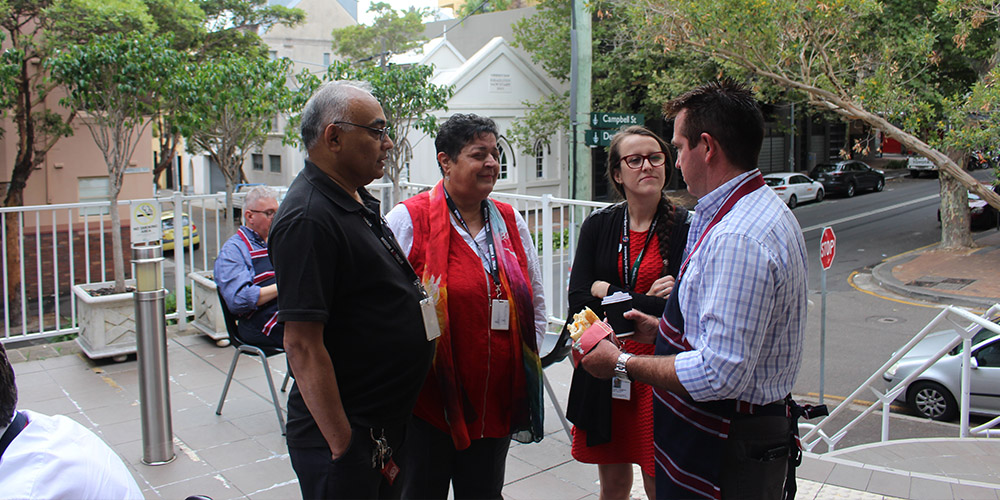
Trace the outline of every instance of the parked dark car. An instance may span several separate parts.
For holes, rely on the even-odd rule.
[[[811,178],[823,184],[827,193],[842,193],[848,197],[852,197],[858,190],[867,189],[874,191],[882,191],[885,184],[885,177],[883,172],[872,168],[862,161],[854,160],[843,160],[819,164],[815,166],[811,172]]]

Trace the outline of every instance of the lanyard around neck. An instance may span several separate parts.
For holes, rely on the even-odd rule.
[[[499,269],[489,216],[489,211],[486,200],[483,200],[480,206],[485,230],[488,253],[485,259],[488,264],[488,271],[492,278],[495,285],[499,286],[500,282],[499,273]],[[442,190],[444,194],[447,205],[452,214],[463,228],[472,238],[477,255],[481,253],[478,243],[474,240],[476,235],[471,232],[467,224],[445,188],[442,185]]]
[[[633,263],[630,259],[630,231],[629,224],[630,218],[627,204],[626,204],[623,217],[623,225],[620,246],[620,253],[622,261],[623,286],[629,291],[634,290],[637,282],[637,277],[641,261],[648,246],[656,227],[659,211],[659,206],[655,213],[652,221],[648,229],[645,241],[641,250]]]
[[[411,278],[423,297],[428,297],[426,290],[421,284],[419,278],[408,260],[403,257],[403,252],[394,238],[386,238],[384,229],[384,219],[376,219],[373,223],[374,215],[368,208],[362,208],[362,218],[375,236],[379,239],[383,246],[400,266]]]

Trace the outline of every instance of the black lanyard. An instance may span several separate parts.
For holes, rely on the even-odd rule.
[[[626,204],[624,211],[622,235],[620,245],[622,261],[622,270],[623,286],[629,291],[634,290],[641,261],[647,248],[655,229],[658,218],[659,208],[658,208],[648,229],[645,242],[634,262],[630,261],[630,243],[629,212]]]
[[[384,219],[372,221],[369,217],[374,218],[374,214],[366,208],[363,208],[362,218],[373,233],[396,261],[413,280],[413,282],[424,298],[429,297],[409,261],[403,257],[402,249],[398,245],[395,238],[387,239],[383,230],[385,224]]]
[[[481,209],[486,237],[488,252],[487,260],[489,273],[492,277],[494,284],[499,287],[500,283],[499,272],[499,267],[496,255],[496,251],[489,219],[489,212],[487,203],[484,199],[481,203]],[[447,206],[459,223],[472,238],[477,254],[481,254],[479,245],[475,240],[475,235],[471,232],[469,228],[457,207],[452,200],[446,190],[441,186],[446,200]]]

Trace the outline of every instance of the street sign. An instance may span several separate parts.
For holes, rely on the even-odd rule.
[[[614,130],[585,130],[585,145],[590,146],[609,146],[612,138],[616,131]]]
[[[617,129],[625,126],[636,125],[645,125],[644,114],[626,114],[620,113],[592,112],[590,118],[590,125],[594,128]]]
[[[158,202],[140,201],[131,201],[130,207],[131,243],[146,243],[159,240],[161,239],[161,222],[160,207]]]
[[[820,250],[821,263],[824,270],[829,269],[831,266],[835,256],[836,248],[836,238],[831,227],[825,227],[822,232]]]

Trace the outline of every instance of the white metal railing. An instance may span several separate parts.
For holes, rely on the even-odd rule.
[[[76,300],[71,288],[78,284],[112,281],[110,221],[107,202],[80,203],[0,208],[0,221],[12,220],[14,233],[8,234],[8,224],[0,223],[0,235],[4,244],[0,250],[0,284],[3,301],[1,342],[48,338],[77,332]],[[561,328],[568,304],[567,290],[570,269],[575,252],[580,225],[593,210],[608,204],[543,196],[528,196],[495,192],[492,196],[513,206],[525,217],[539,253],[550,323],[553,328]],[[224,228],[225,195],[221,193],[206,195],[186,195],[179,193],[147,200],[159,202],[163,212],[174,211],[175,250],[167,255],[162,268],[164,273],[172,272],[173,280],[163,282],[176,293],[176,302],[187,314],[170,313],[166,317],[183,324],[193,311],[186,308],[186,287],[192,283],[187,273],[212,269],[219,247],[231,233]],[[195,249],[193,237],[182,247],[182,213],[186,214],[197,229],[200,249]],[[402,197],[406,198],[432,187],[428,185],[402,183]],[[375,183],[366,187],[376,196],[386,199],[391,191],[391,184]],[[120,200],[118,206],[126,227],[128,200]],[[132,278],[132,270],[127,267],[125,279]],[[384,212],[392,208],[388,203],[383,203]],[[238,203],[244,195],[238,194],[233,197]],[[122,252],[129,255],[127,246]]]
[[[805,450],[812,451],[819,443],[824,443],[829,451],[833,451],[841,439],[863,419],[878,409],[882,409],[881,432],[881,441],[889,441],[890,406],[903,391],[926,370],[960,343],[963,343],[962,358],[961,391],[957,398],[960,408],[960,437],[979,436],[990,437],[1000,435],[994,428],[1000,421],[999,417],[975,428],[969,429],[970,383],[972,340],[975,335],[984,328],[1000,334],[1000,326],[992,321],[1000,312],[1000,304],[996,304],[980,317],[957,306],[945,306],[939,314],[899,350],[826,417],[816,425],[801,422],[799,431],[806,431],[801,440]],[[955,338],[910,374],[890,388],[883,390],[882,374],[886,372],[923,339],[946,323],[954,324],[957,333]],[[871,405],[839,429],[828,432],[831,422],[848,408],[849,403],[868,391],[873,392],[880,404]]]

